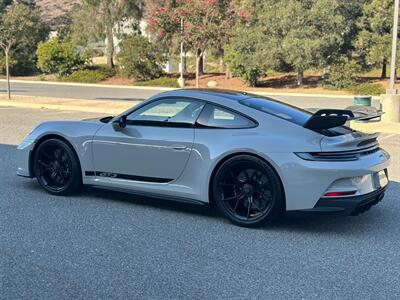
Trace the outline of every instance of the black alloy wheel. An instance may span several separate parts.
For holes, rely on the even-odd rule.
[[[73,149],[68,144],[61,140],[57,139],[49,139],[40,144],[34,154],[34,172],[38,182],[44,189],[50,193],[58,195],[70,194],[77,191],[80,187],[82,183],[82,178],[80,165],[77,157]]]
[[[282,211],[284,206],[284,193],[278,176],[271,166],[261,159],[248,155],[240,155],[227,160],[219,169],[216,174],[214,181],[214,199],[221,212],[231,221],[237,225],[249,227],[255,227],[274,220]]]

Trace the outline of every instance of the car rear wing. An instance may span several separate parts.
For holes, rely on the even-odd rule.
[[[363,120],[365,121],[374,119],[382,116],[383,112],[379,111],[372,113],[366,113],[362,111],[343,110],[337,109],[322,109],[315,112],[311,117],[305,124],[304,127],[313,130],[319,130],[332,128],[344,125],[349,121]]]

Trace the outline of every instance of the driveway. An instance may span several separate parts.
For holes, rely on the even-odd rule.
[[[0,299],[271,299],[275,298],[294,299],[395,299],[400,297],[400,217],[400,184],[399,163],[400,135],[382,135],[381,145],[392,154],[391,184],[384,201],[363,215],[356,217],[287,217],[272,225],[257,229],[247,229],[234,226],[207,207],[189,205],[88,188],[75,197],[57,197],[44,193],[35,181],[15,176],[16,145],[39,121],[51,119],[89,118],[93,115],[58,111],[0,108]]]

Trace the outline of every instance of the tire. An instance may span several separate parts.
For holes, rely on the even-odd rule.
[[[257,227],[273,221],[283,212],[285,199],[283,190],[280,179],[273,168],[267,163],[261,159],[250,155],[238,155],[227,160],[220,166],[215,175],[213,182],[213,192],[214,202],[223,215],[229,219],[234,224],[245,227]]]
[[[37,148],[34,154],[34,159],[33,163],[35,176],[40,186],[45,190],[51,194],[58,195],[65,195],[74,193],[80,190],[82,183],[82,176],[80,164],[76,154],[72,147],[65,142],[59,139],[48,139],[41,143]]]

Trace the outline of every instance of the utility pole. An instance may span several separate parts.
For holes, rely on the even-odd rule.
[[[389,86],[387,92],[387,94],[397,94],[397,90],[395,86],[396,78],[397,55],[398,30],[399,8],[399,0],[395,0],[394,7],[393,29],[392,32],[393,37],[392,38],[392,48],[391,69]]]
[[[184,72],[184,45],[183,41],[184,41],[183,37],[184,31],[184,19],[185,18],[181,17],[181,35],[180,54],[180,61],[181,59],[180,66],[180,76],[178,80],[178,84],[182,89],[185,85]]]
[[[395,0],[394,5],[393,35],[392,46],[391,71],[390,76],[390,80],[388,88],[385,94],[380,97],[382,109],[384,111],[384,115],[382,117],[382,122],[400,122],[400,96],[397,92],[396,86],[395,85],[396,81],[397,51],[398,33],[399,5],[400,0]]]

